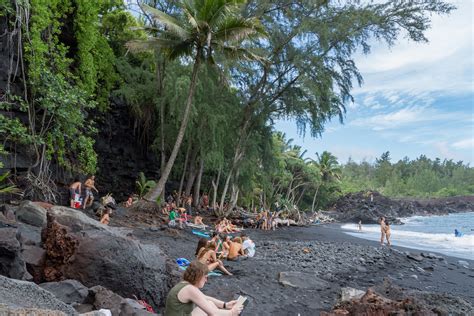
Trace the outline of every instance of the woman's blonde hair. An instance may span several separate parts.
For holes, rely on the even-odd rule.
[[[183,275],[183,280],[188,282],[193,285],[197,285],[200,280],[203,276],[207,275],[209,271],[207,265],[204,264],[198,261],[194,261],[189,264]]]

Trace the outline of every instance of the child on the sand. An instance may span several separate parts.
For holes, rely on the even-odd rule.
[[[110,215],[109,217],[110,211],[111,210],[107,207],[106,206],[103,212],[103,214],[101,218],[100,223],[107,225],[109,224],[110,220]]]

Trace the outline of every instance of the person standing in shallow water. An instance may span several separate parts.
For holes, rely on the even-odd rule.
[[[380,242],[383,247],[383,245],[385,237],[385,219],[384,217],[380,217],[379,220],[379,222],[381,230],[381,237]]]
[[[390,239],[391,234],[390,225],[388,221],[383,217],[381,217],[379,221],[380,222],[381,230],[381,244],[383,247],[384,241],[385,238],[387,242],[387,244],[390,248],[391,244]]]

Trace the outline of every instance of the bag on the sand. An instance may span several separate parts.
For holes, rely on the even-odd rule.
[[[185,267],[189,266],[190,262],[190,261],[185,258],[178,258],[177,260],[176,258],[176,263],[180,266]]]

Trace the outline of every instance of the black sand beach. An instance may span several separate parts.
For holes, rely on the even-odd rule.
[[[448,312],[460,315],[473,312],[469,304],[474,305],[474,262],[457,258],[436,254],[431,258],[420,256],[422,251],[397,247],[382,247],[376,242],[353,237],[344,233],[336,224],[305,227],[286,227],[270,232],[258,230],[246,230],[247,234],[255,241],[257,248],[256,256],[239,262],[224,262],[234,276],[210,277],[204,289],[204,293],[226,300],[230,300],[240,295],[248,296],[250,302],[242,315],[317,315],[322,311],[327,311],[340,300],[341,288],[350,287],[365,291],[371,286],[381,286],[389,281],[394,285],[407,290],[434,292],[431,304],[437,306],[442,310],[443,306],[448,306]],[[176,231],[163,230],[151,231],[147,228],[135,228],[132,235],[144,243],[158,243],[171,258],[185,257],[192,260],[198,239],[190,230]],[[291,272],[285,278],[296,287],[282,285],[279,281],[281,272]],[[181,274],[176,265],[176,279]],[[457,302],[455,296],[467,301]],[[453,310],[450,306],[459,306]]]

